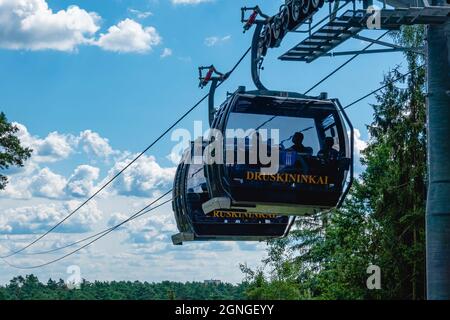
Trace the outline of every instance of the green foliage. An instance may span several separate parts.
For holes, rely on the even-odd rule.
[[[15,134],[16,134],[18,130],[17,126],[15,126],[9,123],[4,113],[0,111],[0,170],[4,170],[9,168],[11,166],[23,166],[25,160],[31,156],[32,149],[22,147],[20,141]],[[7,177],[1,174],[0,175],[0,190],[4,189],[7,183]]]
[[[373,122],[367,127],[371,138],[363,153],[362,162],[366,168],[354,185],[342,208],[337,211],[323,213],[318,216],[300,218],[288,238],[271,242],[268,251],[268,258],[257,271],[242,268],[250,285],[246,291],[248,298],[278,299],[286,285],[293,292],[297,289],[298,296],[290,295],[283,298],[302,299],[423,299],[425,290],[425,270],[424,266],[425,248],[424,219],[425,215],[426,185],[425,68],[417,68],[423,64],[423,56],[413,52],[407,52],[406,58],[410,75],[401,81],[392,83],[400,74],[397,68],[385,75],[384,84],[388,85],[376,98]],[[395,38],[396,42],[404,46],[418,47],[424,44],[424,27],[405,27]],[[381,290],[368,290],[366,284],[368,266],[374,264],[381,268]]]
[[[240,300],[245,299],[245,294],[246,284],[242,284],[234,285],[226,283],[214,284],[208,284],[197,282],[178,283],[166,281],[159,283],[152,283],[135,281],[133,282],[127,281],[99,282],[101,281],[90,282],[83,280],[79,289],[68,289],[63,280],[55,281],[51,279],[45,284],[41,283],[35,275],[28,275],[24,277],[20,276],[13,278],[6,286],[0,286],[0,300],[125,300],[169,300],[184,299],[191,300],[195,299],[206,300],[214,299],[223,300]]]

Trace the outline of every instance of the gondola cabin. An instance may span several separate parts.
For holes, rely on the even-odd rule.
[[[293,222],[293,217],[317,213],[340,205],[348,192],[352,182],[353,172],[353,127],[338,100],[313,98],[294,93],[266,91],[247,91],[242,87],[228,97],[216,112],[211,124],[211,133],[207,140],[196,140],[184,154],[176,174],[173,199],[173,207],[180,233],[173,237],[173,242],[178,245],[185,241],[208,240],[264,240],[281,237],[287,234]],[[194,161],[194,154],[201,154],[200,161]]]

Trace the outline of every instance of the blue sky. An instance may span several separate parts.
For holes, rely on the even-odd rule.
[[[15,0],[5,0],[0,2],[0,108],[10,120],[18,123],[22,140],[36,151],[24,169],[11,171],[11,181],[5,192],[0,193],[0,254],[25,244],[54,223],[147,145],[205,93],[198,89],[197,66],[214,63],[219,70],[227,71],[250,45],[251,32],[243,35],[239,7],[256,5],[255,1],[219,0],[204,1],[174,0],[116,0],[112,1],[50,0],[22,0],[23,8]],[[168,279],[186,281],[214,278],[235,282],[240,281],[239,261],[255,265],[264,257],[265,244],[219,243],[189,244],[179,248],[172,247],[169,237],[175,228],[170,205],[157,210],[154,216],[141,219],[74,257],[49,267],[33,271],[42,277],[65,278],[67,266],[79,264],[83,276],[90,280],[134,279],[156,281]],[[43,249],[88,235],[88,231],[98,231],[119,218],[127,216],[169,188],[175,165],[168,157],[174,145],[169,135],[158,144],[133,168],[84,211],[69,221],[66,227],[51,235],[34,249]],[[378,87],[384,73],[405,61],[401,54],[362,55],[311,93],[327,91],[330,97],[338,97],[344,105]],[[280,48],[269,51],[262,77],[268,88],[303,92],[348,57],[322,58],[311,64],[278,61],[276,57],[303,39],[302,34],[289,34]],[[372,97],[348,109],[348,113],[359,132],[358,148],[362,148],[368,137],[364,126],[372,121]],[[234,91],[239,84],[252,88],[248,58],[217,93],[218,101],[224,98],[226,91]],[[203,104],[178,126],[192,131],[194,120],[206,120],[206,104]],[[27,266],[48,260],[55,256],[16,256],[9,261]],[[0,282],[5,282],[15,274],[24,273],[1,264]],[[261,6],[265,12],[274,13],[282,1],[265,1]],[[361,48],[367,44],[353,39],[338,49]],[[364,31],[363,35],[377,37],[381,31]],[[326,12],[325,6],[317,16],[322,16]]]

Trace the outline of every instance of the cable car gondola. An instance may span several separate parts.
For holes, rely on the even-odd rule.
[[[220,136],[226,137],[229,132],[244,132],[244,136],[223,142],[221,147],[210,148],[213,154],[222,151],[223,163],[204,161],[200,164],[192,164],[191,160],[195,143],[186,151],[176,173],[173,206],[180,234],[173,236],[173,243],[180,244],[184,241],[209,240],[264,240],[287,235],[295,217],[314,213],[339,206],[348,192],[353,178],[353,128],[338,99],[314,98],[294,93],[261,90],[247,91],[242,87],[228,97],[216,112],[213,99],[216,82],[212,85],[210,99],[210,124],[214,133],[209,140],[200,142],[202,151],[208,150],[208,146]],[[277,165],[259,160],[250,161],[251,150],[264,150]],[[278,133],[278,141],[269,135],[275,128]],[[238,154],[244,154],[245,162],[239,161]]]
[[[224,209],[213,210],[205,214],[201,206],[211,199],[209,195],[206,178],[204,174],[204,165],[192,163],[192,154],[194,147],[194,142],[191,147],[185,151],[176,171],[173,193],[173,201],[172,203],[178,228],[180,232],[172,237],[173,243],[179,245],[186,241],[208,241],[212,240],[253,241],[262,241],[274,238],[278,238],[287,234],[295,219],[285,216],[279,216],[274,214],[262,213],[239,209],[234,210]]]

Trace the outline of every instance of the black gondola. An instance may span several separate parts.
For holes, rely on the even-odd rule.
[[[173,243],[178,245],[186,241],[208,241],[213,240],[217,241],[222,240],[245,241],[261,241],[281,237],[288,233],[290,227],[295,220],[286,216],[280,216],[273,214],[254,212],[250,210],[234,209],[236,210],[223,209],[213,210],[205,214],[201,206],[211,199],[208,192],[207,181],[204,174],[204,165],[192,163],[192,153],[194,146],[193,144],[190,149],[186,150],[178,167],[177,168],[173,192],[173,201],[172,203],[176,218],[177,226],[180,232],[172,237]]]
[[[176,173],[173,207],[180,233],[173,237],[173,243],[180,244],[184,241],[207,240],[264,240],[283,236],[288,233],[294,216],[311,214],[339,206],[347,194],[353,179],[353,127],[337,99],[313,98],[294,93],[259,90],[247,92],[241,87],[227,99],[215,113],[211,112],[210,125],[214,130],[208,142],[192,143],[191,148],[186,151]],[[192,153],[196,145],[206,152],[205,163],[192,164]],[[224,139],[221,147],[214,143],[220,137],[228,137],[230,130],[242,129],[243,136]],[[218,147],[223,151],[223,162],[210,163],[211,156],[217,157]],[[261,149],[271,159],[269,164],[258,157]],[[269,129],[277,129],[279,134],[278,144],[272,133]],[[251,150],[257,150],[257,159],[251,156]],[[209,109],[213,109],[214,102],[211,98]]]

